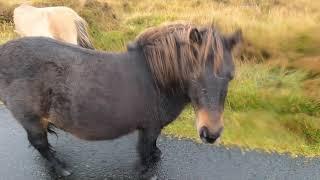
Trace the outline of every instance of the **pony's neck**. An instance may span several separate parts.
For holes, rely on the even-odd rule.
[[[190,99],[187,95],[183,93],[179,94],[175,93],[176,94],[163,94],[161,97],[161,107],[162,113],[164,117],[163,117],[166,121],[164,125],[165,125],[171,122],[177,118],[181,113],[185,107],[186,105],[190,103]]]
[[[128,48],[126,55],[128,57],[128,61],[125,63],[129,63],[131,68],[134,66],[139,70],[140,77],[145,79],[145,82],[149,82],[152,87],[147,90],[150,91],[154,91],[157,98],[157,103],[152,105],[152,106],[156,105],[157,108],[155,109],[160,119],[164,120],[163,125],[165,125],[176,119],[182,111],[187,104],[190,103],[190,99],[187,95],[187,92],[183,88],[179,87],[168,87],[169,90],[159,89],[152,75],[152,73],[143,53],[140,48],[135,47],[135,44],[131,44]]]

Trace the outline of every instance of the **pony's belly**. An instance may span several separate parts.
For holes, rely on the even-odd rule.
[[[53,124],[58,128],[64,131],[68,132],[77,137],[81,139],[88,140],[103,140],[114,139],[127,134],[134,131],[137,127],[132,125],[126,124],[121,124],[115,123],[111,121],[110,122],[106,122],[92,123],[92,121],[84,121],[87,123],[81,123],[73,121],[73,123],[61,123],[61,121],[53,121],[49,119],[48,120],[49,122]]]
[[[66,129],[66,130],[75,136],[81,139],[88,140],[105,140],[114,139],[122,136],[134,131],[136,129],[132,128],[123,128],[123,127],[120,129],[116,127],[104,127],[106,128],[100,127],[101,128],[93,127],[74,127]]]

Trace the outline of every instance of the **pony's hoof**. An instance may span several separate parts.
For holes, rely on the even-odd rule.
[[[152,155],[152,162],[156,163],[156,162],[160,161],[162,153],[160,149],[158,148],[157,147]]]
[[[69,176],[73,173],[70,171],[66,170],[62,170],[61,175],[65,177],[68,176]]]
[[[148,170],[147,166],[137,163],[135,166],[135,170],[138,172],[139,172],[140,175],[146,173]]]
[[[148,175],[144,174],[146,175],[141,175],[139,180],[158,180],[158,177],[155,175]]]
[[[56,173],[61,177],[66,177],[71,175],[72,173],[73,172],[64,168],[55,168]]]
[[[155,175],[151,177],[150,176],[149,180],[158,180],[158,177]]]
[[[155,175],[151,175],[148,173],[144,174],[140,175],[140,176],[139,180],[158,180],[158,177]]]
[[[145,165],[140,165],[139,170],[138,168],[139,176],[139,180],[156,180],[158,179],[156,175],[154,173],[152,169],[152,167],[149,167]]]

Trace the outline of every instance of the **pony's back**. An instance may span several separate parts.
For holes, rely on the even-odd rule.
[[[45,16],[39,10],[39,9],[32,6],[26,5],[24,4],[14,9],[13,18],[15,26],[15,32],[19,34],[19,35],[23,37],[26,36],[41,36],[53,38],[53,37],[49,30],[49,22],[47,21]]]
[[[38,8],[28,5],[21,5],[14,10],[14,17],[15,31],[21,36],[43,36],[70,43],[82,46],[82,47],[87,48],[94,49],[89,37],[87,30],[87,24],[85,20],[78,15],[75,11],[70,8],[61,6],[54,7]]]

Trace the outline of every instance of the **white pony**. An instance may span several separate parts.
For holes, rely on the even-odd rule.
[[[88,32],[87,25],[86,21],[78,15],[75,11],[70,8],[62,6],[39,8],[24,4],[15,8],[13,16],[14,16],[15,31],[21,36],[43,36],[52,38],[58,40],[78,45],[85,48],[94,49],[94,48],[89,38]]]

